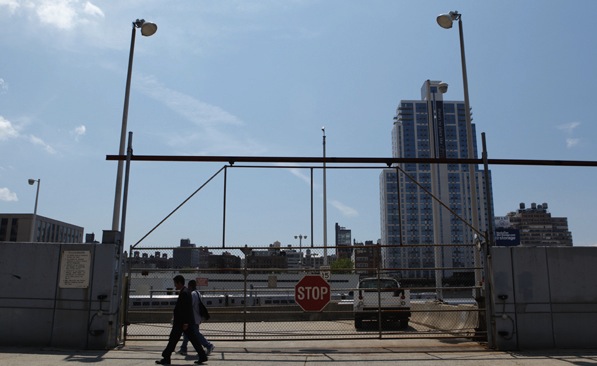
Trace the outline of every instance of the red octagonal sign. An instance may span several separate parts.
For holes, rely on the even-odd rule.
[[[306,275],[295,286],[295,302],[305,311],[314,311],[312,312],[322,311],[325,306],[329,303],[331,297],[330,290],[330,286],[325,279],[317,275]]]

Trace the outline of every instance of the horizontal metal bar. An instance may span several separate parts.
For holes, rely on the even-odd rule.
[[[461,159],[441,158],[404,158],[382,157],[297,157],[271,156],[176,156],[154,155],[132,155],[131,160],[136,161],[173,162],[224,162],[232,165],[236,163],[316,163],[337,164],[384,164],[389,167],[395,164],[405,164],[409,163],[422,164],[483,164],[483,159],[469,159],[465,158]],[[520,165],[553,166],[597,167],[597,161],[557,160],[515,159],[487,159],[488,165]],[[107,155],[105,160],[126,160],[126,155]]]

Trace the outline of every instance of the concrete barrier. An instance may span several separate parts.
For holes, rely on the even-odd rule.
[[[354,319],[354,316],[352,304],[331,302],[326,306],[322,312],[305,312],[297,305],[259,306],[251,307],[247,307],[246,314],[244,307],[209,307],[210,318],[210,322],[254,322],[273,321],[277,322],[282,321],[317,321],[340,320]],[[171,321],[172,315],[172,309],[155,310],[147,309],[129,310],[127,321],[130,323],[167,323]]]
[[[423,325],[430,328],[448,332],[474,332],[478,324],[478,316],[479,310],[477,306],[465,304],[453,305],[432,301],[433,302],[411,303],[411,322]]]

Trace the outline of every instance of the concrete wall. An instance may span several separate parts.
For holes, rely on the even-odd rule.
[[[85,349],[101,349],[117,346],[119,323],[119,305],[117,289],[117,246],[112,244],[65,244],[0,242],[0,345],[48,346]],[[492,283],[491,302],[493,313],[489,319],[495,323],[494,339],[497,349],[597,348],[597,248],[583,247],[494,247],[491,252],[488,271]],[[88,283],[84,285],[64,286],[64,255],[68,252],[89,253],[89,267],[81,271]],[[475,319],[464,320],[464,329],[470,329]],[[69,268],[72,273],[77,273],[77,268]],[[100,295],[107,297],[104,301],[99,300]],[[465,311],[469,316],[475,312]]]
[[[4,346],[9,345],[46,346],[91,349],[103,349],[116,346],[117,312],[118,308],[114,288],[116,269],[116,246],[105,244],[69,244],[1,242],[0,250],[0,345]],[[65,252],[72,253],[81,253],[90,261],[66,260]],[[82,261],[89,266],[73,267],[73,261],[75,266]],[[87,280],[88,284],[75,282],[81,279]],[[106,299],[100,302],[99,295],[105,295]],[[70,263],[71,268],[64,267]]]
[[[494,247],[492,251],[490,271],[493,285],[492,300],[494,312],[496,347],[505,350],[518,349],[575,348],[597,348],[597,248],[587,247]]]

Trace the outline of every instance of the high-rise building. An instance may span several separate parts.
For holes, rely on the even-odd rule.
[[[475,240],[474,233],[464,222],[471,223],[471,195],[468,164],[428,164],[402,163],[397,167],[385,169],[380,175],[381,233],[384,265],[386,269],[396,269],[396,273],[403,278],[435,278],[435,267],[450,268],[442,273],[450,277],[454,271],[469,271],[475,260],[475,249],[471,246],[467,247],[453,246],[460,244],[473,244]],[[402,100],[398,106],[392,131],[392,156],[398,158],[468,158],[466,119],[464,101],[444,101],[439,81],[426,81],[421,88],[421,100]],[[476,197],[480,232],[486,231],[488,217],[485,202],[486,193],[483,172],[475,166]],[[429,192],[439,198],[452,212],[438,205],[434,216],[434,202]],[[474,157],[477,158],[477,143],[473,138]],[[437,250],[433,247],[433,243],[444,244]],[[476,136],[474,124],[472,136]]]
[[[346,258],[350,259],[352,255],[351,240],[351,230],[341,226],[337,222],[335,225],[335,242],[337,255],[338,259],[346,259]]]

